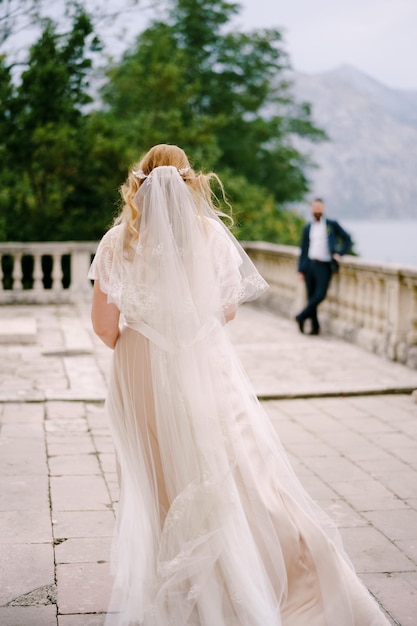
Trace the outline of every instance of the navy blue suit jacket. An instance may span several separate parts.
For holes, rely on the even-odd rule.
[[[332,258],[331,263],[332,272],[337,272],[338,268],[338,262],[333,258],[333,254],[337,253],[341,256],[349,252],[352,244],[351,236],[340,226],[340,224],[336,221],[325,218],[327,231],[330,254]],[[299,258],[298,271],[302,273],[305,273],[308,263],[308,256],[311,222],[304,227],[301,242],[301,254]]]

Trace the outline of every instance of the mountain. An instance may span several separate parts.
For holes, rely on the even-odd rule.
[[[315,123],[327,132],[330,141],[312,146],[301,143],[298,147],[309,154],[318,167],[309,171],[312,190],[311,197],[319,196],[324,198],[332,216],[351,220],[360,219],[404,219],[417,218],[417,91],[396,90],[385,86],[353,67],[341,66],[335,70],[315,75],[296,73],[293,78],[294,94],[298,100],[310,102]]]

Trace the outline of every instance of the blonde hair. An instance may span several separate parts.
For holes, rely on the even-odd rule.
[[[139,211],[134,199],[140,187],[146,179],[138,178],[137,171],[142,171],[145,176],[149,175],[153,169],[159,166],[173,166],[180,170],[185,170],[181,175],[184,181],[196,194],[197,204],[199,208],[205,203],[217,214],[227,217],[233,222],[231,216],[224,213],[218,208],[218,199],[211,187],[211,180],[215,180],[220,188],[223,200],[231,211],[231,207],[226,198],[222,182],[214,172],[203,174],[202,172],[196,173],[190,165],[187,155],[182,149],[175,145],[165,144],[158,144],[153,147],[136,163],[131,167],[127,179],[121,186],[119,190],[124,203],[121,211],[114,224],[127,223],[127,239],[125,243],[126,247],[138,239]]]

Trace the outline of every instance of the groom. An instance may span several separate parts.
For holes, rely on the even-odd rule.
[[[311,335],[318,335],[320,331],[317,313],[317,307],[325,299],[332,275],[338,271],[338,260],[351,249],[352,242],[351,237],[336,221],[325,218],[324,213],[325,207],[322,199],[316,198],[311,204],[312,222],[304,227],[301,243],[301,254],[299,259],[298,270],[300,278],[305,281],[308,302],[306,306],[295,318],[301,332],[304,333],[304,324],[307,319],[311,319]]]

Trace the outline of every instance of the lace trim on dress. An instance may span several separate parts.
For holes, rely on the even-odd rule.
[[[167,263],[164,243],[160,242],[146,249],[142,242],[138,242],[133,261],[127,258],[124,252],[123,245],[125,227],[123,224],[112,228],[105,235],[101,241],[89,272],[89,278],[100,280],[100,287],[103,292],[108,294],[108,299],[118,307],[127,319],[134,321],[144,320],[150,323],[150,316],[157,314],[165,314],[163,294],[159,291],[156,283],[157,270],[148,268],[145,273],[141,272],[147,263],[146,259]],[[242,259],[226,234],[218,224],[211,220],[215,227],[211,233],[213,261],[220,289],[219,296],[219,315],[247,300],[252,299],[265,290],[268,285],[252,264],[252,273],[241,275]],[[191,315],[195,313],[195,304],[191,297],[184,297],[181,302],[175,302],[177,315]],[[183,246],[177,246],[177,256],[183,260],[185,253]],[[149,271],[155,271],[155,282],[149,279]]]

